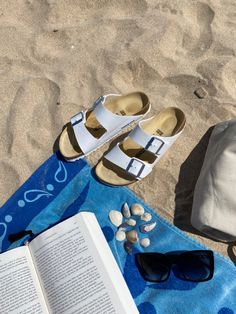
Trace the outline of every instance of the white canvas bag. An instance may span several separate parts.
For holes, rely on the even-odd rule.
[[[192,225],[203,233],[218,240],[228,242],[236,240],[236,119],[217,124],[214,128],[210,138],[203,165],[195,188],[191,220]]]

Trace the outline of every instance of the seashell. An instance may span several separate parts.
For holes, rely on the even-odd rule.
[[[131,255],[132,254],[133,244],[127,241],[124,243],[124,245],[125,251],[129,254]]]
[[[135,230],[131,230],[131,231],[126,232],[126,237],[128,241],[132,243],[136,243],[138,240],[138,235],[136,231]]]
[[[115,210],[111,210],[109,213],[109,216],[110,220],[113,224],[114,225],[117,227],[119,227],[122,223],[123,218],[121,213],[120,212]]]
[[[152,215],[150,213],[146,212],[141,216],[141,220],[148,222],[149,221],[152,219]]]
[[[124,203],[123,207],[122,208],[122,213],[125,218],[130,218],[131,216],[130,208],[129,207],[127,203]]]
[[[126,231],[129,227],[127,223],[125,222],[121,224],[118,228],[119,231]]]
[[[132,219],[130,219],[126,221],[126,224],[130,226],[135,226],[136,224],[136,220]]]
[[[143,247],[148,247],[150,244],[150,239],[148,238],[144,238],[140,240],[140,245]]]
[[[117,241],[124,241],[126,237],[126,235],[124,231],[117,230],[119,231],[116,232],[116,236],[115,237]]]
[[[155,228],[156,224],[156,222],[152,222],[154,223],[144,224],[139,226],[139,228],[140,232],[145,233],[147,233],[151,231]]]
[[[134,203],[131,207],[131,211],[132,215],[136,215],[141,216],[144,214],[144,210],[143,206],[137,203]]]

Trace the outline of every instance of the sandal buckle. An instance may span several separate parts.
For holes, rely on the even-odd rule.
[[[159,152],[164,145],[166,143],[160,139],[153,137],[152,137],[149,141],[145,147],[145,149],[156,155],[158,155]]]
[[[140,177],[140,175],[141,175],[144,168],[145,168],[145,164],[141,161],[134,158],[132,158],[126,168],[126,171],[131,174],[137,176],[135,177]],[[137,168],[138,166],[139,168],[139,169]],[[132,170],[133,168],[134,170],[134,171]]]
[[[80,122],[84,120],[84,113],[82,112],[80,112],[71,118],[71,122],[72,126],[76,126],[75,125],[80,123]]]
[[[103,97],[105,96],[101,96],[94,102],[93,107],[94,108],[100,104],[101,102],[102,104],[105,98]]]

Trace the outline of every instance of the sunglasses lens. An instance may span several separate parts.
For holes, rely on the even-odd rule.
[[[213,252],[211,251],[194,251],[190,252],[187,252],[182,254],[179,259],[177,264],[178,268],[178,277],[179,277],[185,280],[192,281],[205,281],[211,279],[213,275],[214,267]]]
[[[155,282],[161,282],[167,280],[169,276],[169,268],[168,261],[165,255],[157,253],[139,253],[141,254],[136,254],[136,260],[137,264],[142,276],[143,276],[145,280]]]

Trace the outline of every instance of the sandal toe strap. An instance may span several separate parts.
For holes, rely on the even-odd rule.
[[[176,140],[179,135],[179,134],[169,137],[159,136],[155,135],[151,135],[145,132],[142,127],[142,122],[141,122],[130,132],[129,137],[133,139],[133,140],[147,151],[148,151],[155,155],[155,156],[160,158],[161,156],[165,154],[165,153]]]

